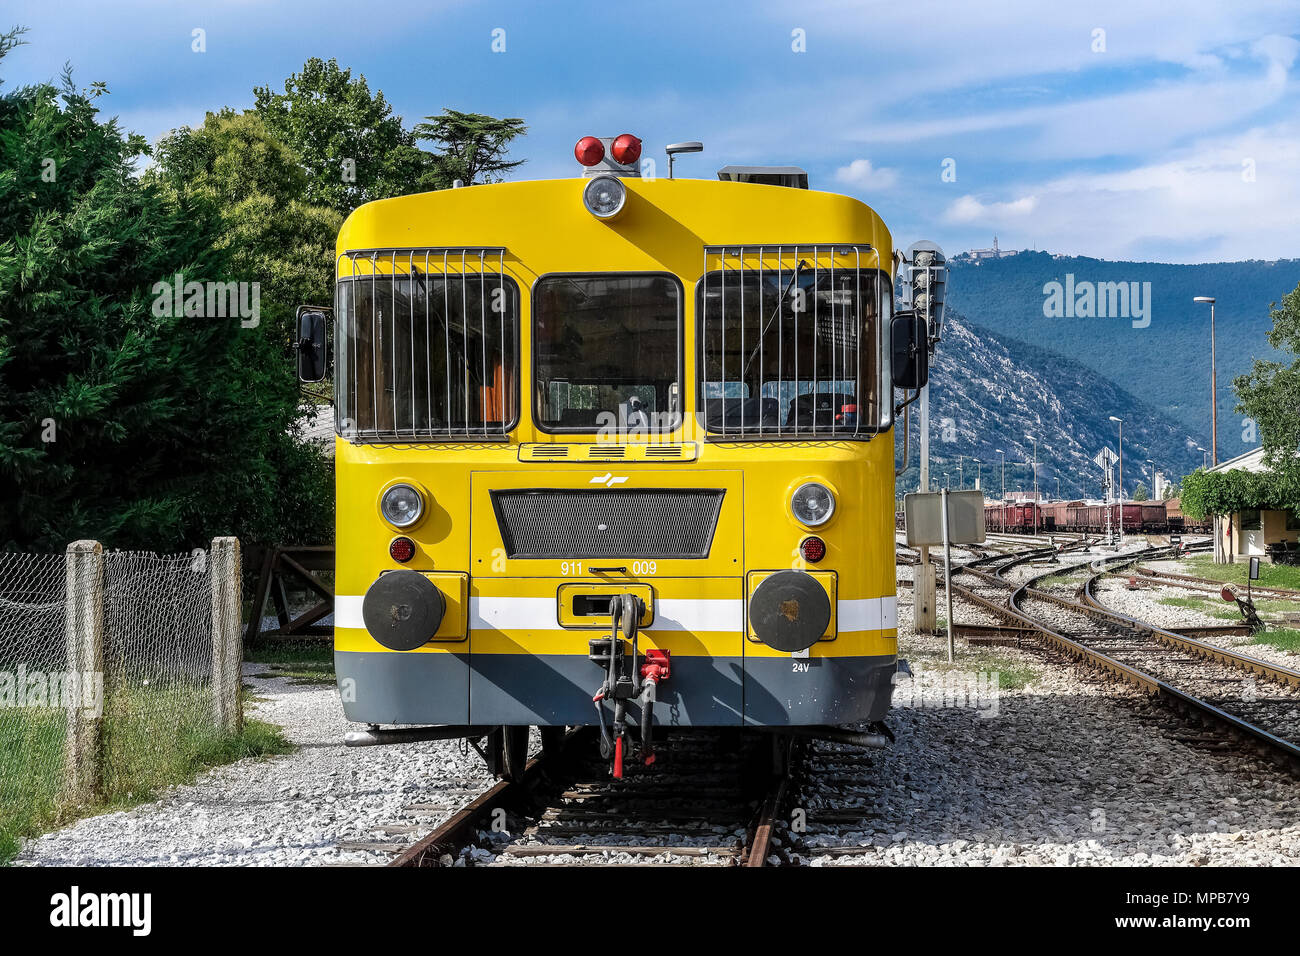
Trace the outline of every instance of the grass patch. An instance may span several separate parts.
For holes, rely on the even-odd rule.
[[[1166,597],[1158,599],[1158,603],[1163,605],[1198,610],[1207,610],[1211,605],[1207,599],[1196,597]]]
[[[63,712],[36,708],[0,708],[0,865],[7,864],[18,851],[21,837],[36,833],[58,822],[61,814],[59,794],[63,776],[66,722]]]
[[[1039,672],[1033,666],[1007,656],[983,650],[965,652],[959,647],[956,661],[950,663],[941,657],[923,657],[918,660],[918,669],[942,673],[960,672],[969,673],[973,672],[998,675],[999,690],[1021,690],[1039,678]]]
[[[252,663],[271,664],[283,666],[303,664],[313,665],[313,669],[326,664],[332,672],[334,660],[333,642],[328,638],[300,638],[296,639],[271,637],[258,640],[255,644],[245,648],[244,661]]]
[[[287,678],[292,685],[332,685],[335,679],[333,646],[329,639],[296,639],[270,638],[260,641],[245,654],[245,661],[266,665],[265,669],[253,676],[261,678]]]
[[[1300,612],[1300,602],[1277,599],[1255,599],[1254,602],[1257,609],[1260,613],[1271,614],[1294,613]]]
[[[997,672],[1000,690],[1020,690],[1037,680],[1040,675],[1036,669],[1024,663],[1006,658],[993,655],[987,655],[985,660],[981,663],[979,669],[990,673]]]
[[[335,683],[335,675],[333,665],[318,666],[304,665],[270,665],[269,670],[258,673],[251,676],[264,679],[287,678],[290,684],[294,686],[307,685],[331,685]]]
[[[1281,650],[1293,653],[1300,653],[1300,630],[1290,629],[1281,629],[1279,630],[1265,631],[1255,636],[1250,643],[1260,645],[1269,645]]]
[[[1184,573],[1219,581],[1236,584],[1243,588],[1246,586],[1249,563],[1215,564],[1212,555],[1198,555],[1183,560]],[[1300,566],[1276,565],[1260,560],[1260,579],[1252,584],[1258,586],[1300,590]]]
[[[1242,621],[1239,611],[1228,607],[1224,602],[1194,597],[1166,597],[1157,599],[1157,603],[1164,605],[1194,610],[1214,618],[1227,621]]]
[[[54,829],[88,813],[125,808],[154,798],[164,788],[191,781],[203,770],[246,757],[288,753],[293,749],[278,727],[247,718],[239,734],[219,734],[210,726],[211,690],[175,684],[109,689],[104,706],[102,803],[91,807],[71,807],[63,800],[66,718],[62,710],[23,708],[0,709],[0,865],[8,864],[19,851],[21,840]]]

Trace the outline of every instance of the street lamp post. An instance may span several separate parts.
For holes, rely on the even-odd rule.
[[[973,457],[973,461],[975,462],[977,470],[974,488],[979,491],[982,477],[982,460]]]
[[[1115,416],[1109,416],[1110,420],[1119,423],[1119,491],[1118,496],[1119,506],[1120,546],[1123,547],[1125,541],[1124,528],[1124,498],[1123,475],[1123,419]]]
[[[1037,467],[1036,438],[1032,439],[1033,447],[1033,458],[1031,467],[1033,471],[1033,501],[1034,525],[1034,534],[1038,535],[1038,502]]]
[[[1212,464],[1217,465],[1217,382],[1215,328],[1215,297],[1207,296],[1196,296],[1193,301],[1197,303],[1205,303],[1210,305],[1211,331],[1211,401],[1212,411],[1211,458]]]
[[[959,454],[959,488],[964,491],[964,456]]]

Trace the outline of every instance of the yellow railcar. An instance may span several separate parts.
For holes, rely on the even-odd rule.
[[[880,720],[887,711],[896,664],[891,351],[892,241],[880,217],[860,200],[798,187],[796,170],[728,169],[718,181],[640,177],[637,140],[580,140],[581,178],[474,186],[372,202],[355,210],[339,232],[334,345],[337,485],[336,666],[346,717],[362,723],[501,728],[514,741],[530,726],[600,725],[621,755],[625,725],[791,727]]]

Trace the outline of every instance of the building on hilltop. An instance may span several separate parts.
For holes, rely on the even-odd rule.
[[[1017,254],[1018,250],[1002,250],[999,245],[998,237],[994,235],[992,248],[972,249],[956,258],[977,262],[986,259],[995,259],[1013,256]]]

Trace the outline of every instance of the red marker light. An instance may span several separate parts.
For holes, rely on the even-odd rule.
[[[604,157],[604,147],[601,141],[593,136],[585,136],[576,143],[574,151],[577,161],[584,166],[591,167],[600,162]]]
[[[816,563],[823,559],[826,553],[826,546],[823,540],[815,536],[811,536],[806,538],[801,542],[800,549],[804,559],[811,563]]]
[[[624,165],[630,165],[636,163],[640,158],[642,147],[642,141],[633,135],[624,133],[617,137],[611,145],[611,153],[617,162]]]
[[[410,561],[414,556],[416,549],[414,542],[410,538],[398,536],[392,539],[389,550],[391,558],[400,563],[404,563]]]

